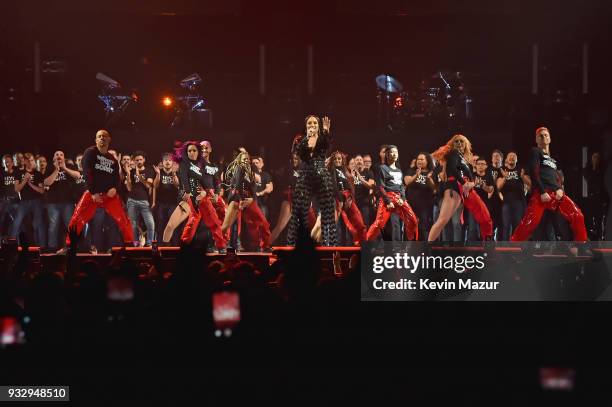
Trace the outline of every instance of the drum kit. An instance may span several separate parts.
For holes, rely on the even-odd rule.
[[[375,79],[377,88],[378,108],[378,117],[385,125],[391,128],[408,124],[410,121],[427,119],[433,122],[452,122],[456,124],[461,124],[470,120],[472,115],[471,106],[472,100],[468,95],[460,72],[449,72],[439,71],[422,81],[412,90],[406,89],[397,79],[387,74],[378,75]]]

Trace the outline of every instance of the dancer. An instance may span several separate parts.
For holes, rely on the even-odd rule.
[[[283,192],[283,200],[281,204],[277,221],[275,226],[271,233],[271,242],[275,241],[285,228],[289,222],[291,215],[292,196],[299,176],[301,161],[299,157],[296,153],[292,153],[291,158],[290,166],[286,173],[285,181],[286,187]],[[316,220],[316,217],[312,205],[308,211],[308,216],[309,230],[313,228]]]
[[[289,245],[295,245],[299,231],[306,231],[308,226],[308,212],[314,195],[321,213],[321,232],[322,238],[321,245],[326,246],[335,246],[337,242],[336,221],[334,198],[334,187],[332,177],[325,165],[326,153],[330,145],[330,121],[328,117],[323,117],[322,121],[316,116],[310,115],[305,118],[306,136],[294,141],[293,151],[297,152],[303,163],[303,167],[296,185],[293,200],[292,212],[287,239]]]
[[[353,177],[347,165],[346,159],[346,155],[339,151],[336,151],[332,153],[328,168],[329,172],[334,171],[338,192],[336,202],[336,210],[351,234],[355,245],[358,246],[366,239],[366,228],[361,214],[355,200],[355,189]]]
[[[186,156],[181,161],[179,165],[179,177],[181,188],[184,191],[182,199],[186,202],[189,207],[189,212],[188,219],[182,234],[181,239],[182,243],[191,243],[197,231],[200,221],[203,221],[210,230],[216,247],[220,253],[225,253],[226,241],[221,232],[221,223],[212,204],[214,186],[213,175],[204,173],[204,162],[201,158],[200,149],[198,143],[191,142],[186,144]]]
[[[202,155],[204,162],[204,172],[207,176],[211,186],[206,192],[211,195],[211,201],[218,217],[222,221],[225,217],[225,213],[227,205],[223,199],[223,194],[222,181],[221,177],[222,173],[220,166],[212,161],[211,156],[213,150],[212,145],[209,141],[205,140],[200,143]]]
[[[442,176],[439,193],[441,197],[440,212],[437,220],[431,228],[428,238],[429,242],[435,241],[458,208],[463,201],[464,207],[470,211],[480,228],[480,232],[482,240],[490,240],[492,236],[492,221],[486,205],[474,190],[473,176],[468,164],[472,157],[471,144],[467,138],[460,134],[456,134],[443,146],[434,152],[432,156],[443,165]]]
[[[550,155],[550,148],[551,138],[549,130],[545,127],[541,127],[536,130],[536,141],[537,147],[532,148],[530,160],[530,173],[533,191],[523,218],[511,237],[511,241],[524,241],[529,238],[540,222],[545,209],[556,211],[568,221],[574,236],[574,240],[578,242],[584,242],[588,239],[582,212],[576,205],[564,192],[556,162]]]
[[[87,187],[75,209],[69,224],[69,230],[75,229],[76,233],[80,235],[86,223],[90,221],[99,207],[103,207],[117,225],[121,233],[124,244],[133,245],[134,237],[131,223],[124,210],[117,192],[120,183],[119,164],[115,157],[108,152],[111,139],[110,133],[105,130],[98,130],[95,139],[96,145],[85,150],[82,160],[83,174]],[[67,246],[69,246],[69,238],[67,238]]]
[[[382,164],[378,167],[377,184],[379,199],[378,208],[375,220],[370,227],[367,233],[367,241],[375,240],[387,223],[392,213],[397,213],[403,221],[405,225],[405,235],[408,240],[418,240],[418,220],[413,210],[406,200],[403,179],[403,173],[396,163],[399,157],[398,148],[393,145],[387,145],[385,151],[385,158]],[[392,240],[401,240],[400,234],[393,233]]]
[[[191,207],[188,202],[191,197],[190,192],[188,194],[189,188],[185,189],[186,185],[182,184],[179,177],[179,197],[180,201],[172,213],[164,229],[162,242],[166,243],[170,242],[175,231],[182,223],[188,219],[191,212]],[[181,167],[180,164],[187,159],[197,163],[201,157],[200,150],[197,141],[186,141],[175,148],[173,158],[174,163],[178,163],[179,169],[179,175]]]
[[[408,170],[408,174],[404,178],[404,182],[406,186],[406,191],[407,199],[417,215],[419,222],[419,237],[421,240],[426,238],[432,224],[434,200],[434,192],[436,187],[433,178],[433,161],[428,153],[422,152],[417,155],[415,162],[415,168]]]
[[[268,222],[259,208],[255,199],[255,182],[249,155],[247,152],[240,152],[234,160],[228,166],[227,173],[232,175],[231,189],[228,199],[229,203],[221,230],[224,232],[228,231],[238,217],[240,211],[243,218],[246,224],[251,242],[258,242],[262,251],[270,251],[270,241],[271,235]]]

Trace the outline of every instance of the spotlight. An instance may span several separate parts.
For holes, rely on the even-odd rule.
[[[167,96],[162,99],[162,104],[166,107],[171,107],[174,103],[173,99],[171,97]]]

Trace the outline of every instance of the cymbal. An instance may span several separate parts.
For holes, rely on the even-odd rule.
[[[386,74],[382,74],[376,77],[376,83],[379,88],[384,91],[394,93],[401,92],[403,88],[400,82],[394,78]]]

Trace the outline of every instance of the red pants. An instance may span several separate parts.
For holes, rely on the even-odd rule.
[[[216,201],[212,200],[212,204],[216,212],[217,217],[222,223],[225,218],[226,204],[221,195],[217,195]],[[224,236],[225,240],[228,241],[230,237],[230,229],[228,229]],[[214,190],[208,190],[207,192],[212,198],[214,195]]]
[[[242,210],[242,216],[247,226],[250,242],[259,242],[261,248],[268,248],[270,245],[271,234],[269,224],[265,217],[258,206],[256,200],[254,199],[251,204]]]
[[[101,203],[96,203],[93,199],[92,195],[89,191],[85,191],[80,200],[76,206],[68,226],[69,230],[76,227],[77,234],[80,235],[86,223],[92,219],[95,213],[97,208],[102,207],[108,213],[118,226],[124,242],[133,245],[134,239],[131,223],[124,210],[118,194],[111,198],[104,194]],[[70,244],[70,240],[68,236],[66,240],[68,246]]]
[[[418,240],[418,220],[410,205],[404,200],[402,205],[398,205],[398,201],[401,197],[400,194],[392,192],[387,192],[387,195],[395,206],[393,209],[388,209],[382,197],[379,202],[376,218],[368,230],[366,238],[369,241],[375,240],[383,228],[384,228],[393,212],[398,213],[404,223],[406,238],[409,240]]]
[[[343,206],[341,214],[344,223],[351,234],[356,245],[360,245],[361,242],[366,240],[366,235],[367,231],[360,211],[353,198],[353,201],[350,207]],[[342,191],[343,195],[347,198],[351,197],[350,191]],[[336,200],[336,210],[340,212],[340,202]]]
[[[479,225],[480,232],[482,240],[485,240],[493,235],[493,223],[489,212],[485,204],[477,193],[472,188],[467,197],[464,197],[461,185],[459,187],[465,210],[466,209],[471,213],[475,220]]]
[[[587,235],[584,221],[584,217],[581,211],[569,197],[564,194],[561,200],[557,200],[553,191],[546,191],[551,198],[549,202],[541,202],[540,191],[534,190],[523,218],[511,237],[511,241],[526,241],[537,227],[546,209],[557,210],[569,223],[574,235],[574,240],[580,242],[585,242],[587,239]]]
[[[200,222],[202,220],[212,233],[215,245],[218,249],[225,248],[227,243],[221,231],[221,223],[213,206],[210,194],[206,196],[200,201],[197,212],[193,204],[191,199],[187,200],[190,206],[190,214],[187,223],[184,228],[181,238],[181,241],[185,243],[189,243],[193,240]]]

